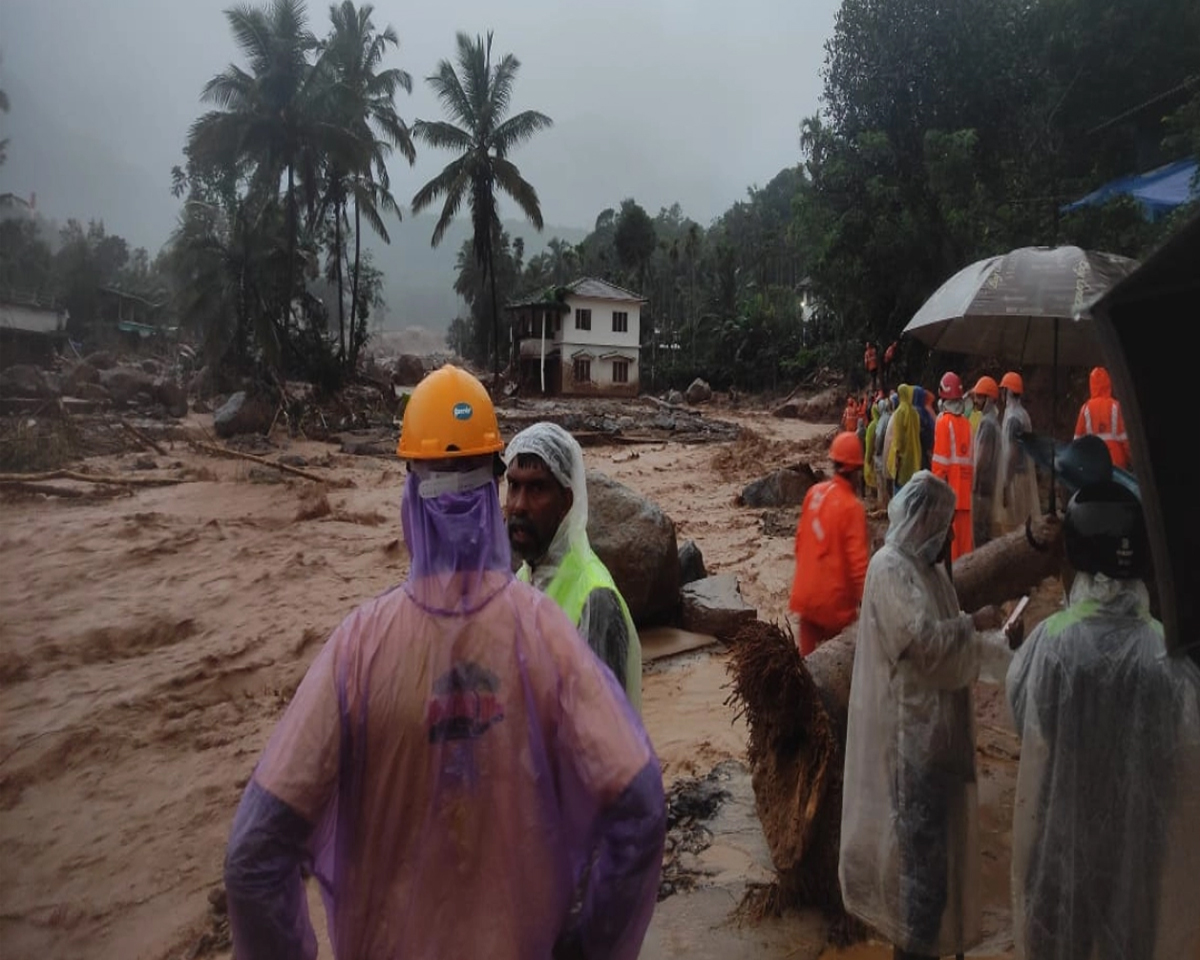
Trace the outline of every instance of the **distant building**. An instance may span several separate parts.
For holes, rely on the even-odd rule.
[[[512,302],[505,309],[512,315],[518,353],[520,386],[523,394],[574,395],[637,396],[639,389],[640,312],[647,299],[614,284],[594,278],[582,278],[562,287],[550,287],[531,297]]]
[[[67,313],[53,301],[40,298],[35,295],[9,290],[0,290],[0,367],[18,363],[49,363],[58,347],[65,343]]]

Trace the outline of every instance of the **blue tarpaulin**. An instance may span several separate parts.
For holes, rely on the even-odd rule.
[[[1143,174],[1126,176],[1109,182],[1080,199],[1061,208],[1062,212],[1072,211],[1088,205],[1101,205],[1119,196],[1131,196],[1141,205],[1147,217],[1152,220],[1186,203],[1200,198],[1200,187],[1196,179],[1198,165],[1196,159],[1185,159],[1168,164]]]

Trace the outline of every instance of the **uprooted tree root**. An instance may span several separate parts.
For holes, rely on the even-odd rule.
[[[731,650],[732,692],[728,701],[747,722],[750,732],[748,750],[757,809],[778,878],[774,884],[750,886],[738,911],[739,919],[751,922],[801,906],[815,907],[849,930],[838,881],[838,863],[846,710],[854,642],[832,651],[840,636],[803,661],[791,634],[775,625],[756,620],[739,631]]]

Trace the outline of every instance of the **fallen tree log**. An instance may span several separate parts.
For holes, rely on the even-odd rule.
[[[40,473],[20,474],[0,474],[0,484],[17,484],[62,479],[98,484],[106,484],[120,486],[164,486],[190,482],[185,478],[157,477],[153,478],[137,477],[126,477],[85,473],[64,469]]]
[[[792,636],[779,627],[757,620],[741,629],[734,640],[729,668],[733,680],[729,702],[747,722],[750,732],[748,750],[757,809],[777,875],[776,887],[765,899],[773,911],[804,905],[818,907],[836,921],[846,920],[837,876],[846,725],[858,624],[854,624],[803,659]],[[1044,519],[1032,525],[1031,535],[1044,549],[1033,546],[1023,529],[1007,535],[960,559],[954,566],[953,577],[962,608],[972,611],[1019,597],[1056,572],[1060,553],[1057,522]]]
[[[338,481],[292,466],[247,453],[199,441],[193,441],[192,445],[196,448],[209,454],[243,460],[279,470],[318,483],[325,483],[335,487],[347,485],[345,481]]]

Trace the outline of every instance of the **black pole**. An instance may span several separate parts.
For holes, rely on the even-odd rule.
[[[1051,438],[1051,481],[1049,507],[1051,516],[1056,515],[1056,440],[1057,414],[1058,366],[1059,324],[1059,318],[1055,316],[1054,323],[1053,364],[1052,383],[1052,423],[1050,432]]]

